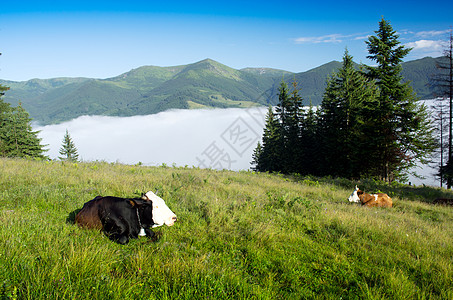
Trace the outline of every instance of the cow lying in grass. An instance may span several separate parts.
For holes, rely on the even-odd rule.
[[[361,203],[366,206],[373,207],[392,207],[392,200],[388,195],[383,193],[369,194],[365,193],[362,191],[356,186],[354,191],[352,193],[348,199],[351,202]]]
[[[124,245],[129,242],[129,238],[138,238],[138,236],[147,236],[152,238],[156,235],[150,228],[166,225],[171,227],[177,219],[176,215],[170,210],[163,200],[150,191],[145,194],[142,198],[123,198],[108,196],[104,197],[98,196],[84,204],[83,208],[77,214],[75,220],[79,226],[92,229],[102,229],[105,234],[112,240]]]

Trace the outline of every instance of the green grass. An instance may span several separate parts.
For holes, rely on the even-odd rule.
[[[0,283],[0,299],[341,299],[453,299],[453,207],[437,206],[430,204],[437,197],[453,197],[451,193],[441,189],[409,187],[400,185],[390,186],[371,181],[359,183],[366,191],[379,190],[389,193],[395,202],[392,209],[370,209],[346,202],[356,183],[341,179],[288,177],[276,175],[183,168],[149,167],[102,163],[71,163],[0,159]],[[87,201],[98,195],[134,196],[144,191],[156,189],[179,218],[174,227],[161,227],[154,229],[162,235],[156,243],[144,238],[133,240],[125,247],[114,243],[98,231],[83,230],[73,224],[74,213]]]

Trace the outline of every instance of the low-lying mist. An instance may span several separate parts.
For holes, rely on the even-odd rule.
[[[182,166],[208,167],[218,169],[245,170],[249,169],[253,151],[262,135],[267,108],[257,107],[246,109],[212,109],[190,110],[173,110],[151,115],[127,117],[85,116],[60,124],[43,126],[34,126],[34,130],[40,130],[39,136],[48,150],[47,154],[51,159],[56,159],[60,156],[59,151],[63,143],[63,138],[67,129],[79,153],[79,159],[86,161],[97,161],[116,162],[128,164],[160,165],[164,164]]]

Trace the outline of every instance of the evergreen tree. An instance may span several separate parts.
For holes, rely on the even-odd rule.
[[[4,102],[2,98],[3,98],[4,93],[9,89],[8,87],[1,85],[0,86],[0,114],[6,113],[8,110],[10,106],[9,103]]]
[[[283,151],[282,156],[282,164],[281,168],[283,173],[291,173],[298,172],[302,164],[302,149],[300,131],[303,118],[302,98],[299,95],[299,90],[296,81],[292,83],[293,88],[291,92],[287,97],[280,96],[281,100],[276,111],[280,111],[281,129],[281,138]],[[285,83],[282,83],[281,93],[286,96],[284,89]]]
[[[28,113],[23,108],[19,102],[19,107],[11,108],[9,103],[5,103],[3,100],[3,95],[9,88],[0,84],[0,156],[7,157],[27,157],[46,158],[43,154],[45,150],[43,148],[44,146],[40,145],[41,139],[37,137],[38,131],[32,131],[31,123],[31,119]]]
[[[342,68],[332,75],[327,84],[320,111],[320,134],[322,138],[322,153],[325,163],[323,169],[324,174],[352,178],[358,178],[364,174],[364,170],[369,170],[373,154],[372,150],[374,146],[366,136],[373,134],[374,114],[374,109],[377,105],[378,91],[375,84],[354,68],[353,60],[346,49],[344,56]]]
[[[373,142],[377,147],[375,151],[378,164],[377,176],[384,181],[391,181],[396,177],[401,177],[410,167],[414,166],[416,158],[425,163],[436,146],[428,116],[427,108],[423,105],[418,105],[416,96],[408,82],[403,82],[401,72],[401,62],[411,49],[401,46],[396,33],[388,21],[382,19],[379,23],[379,29],[374,36],[369,37],[367,44],[370,59],[377,63],[376,67],[367,66],[367,76],[371,79],[376,80],[379,90],[379,104],[374,111],[376,115],[375,127],[376,136],[372,136]]]
[[[303,112],[303,117],[300,128],[300,150],[298,160],[298,166],[297,173],[304,175],[321,175],[320,166],[325,159],[320,155],[321,151],[321,146],[319,140],[319,133],[318,120],[319,118],[311,102],[310,103],[308,109]]]
[[[78,161],[78,157],[79,157],[77,149],[69,134],[68,130],[66,128],[66,132],[63,139],[62,146],[59,151],[59,153],[64,156],[63,157],[59,157],[60,160],[62,160],[74,162]]]
[[[33,131],[31,125],[31,119],[29,115],[25,110],[20,103],[17,107],[8,109],[7,111],[2,114],[0,134],[0,156],[13,157],[26,157],[45,158],[43,153],[47,150],[42,149],[44,146],[40,144],[41,140],[38,136],[39,131]]]
[[[6,119],[7,113],[9,113],[10,109],[9,103],[4,102],[2,98],[3,98],[4,92],[8,90],[8,87],[1,85],[0,86],[0,156],[3,156],[3,150],[6,146],[5,144],[3,131],[5,130],[4,125],[4,123]]]
[[[260,158],[262,158],[261,153],[262,155],[263,148],[261,144],[261,142],[258,142],[257,146],[254,150],[252,155],[252,159],[251,164],[252,165],[251,169],[254,171],[259,171],[261,170],[260,165]]]
[[[278,99],[278,103],[275,110],[275,118],[277,134],[276,138],[276,143],[278,143],[279,158],[281,162],[278,168],[278,171],[283,171],[284,166],[282,166],[287,164],[287,155],[284,154],[286,148],[288,133],[288,125],[290,122],[290,106],[289,91],[286,82],[282,81],[279,86]]]
[[[257,147],[254,151],[254,155],[252,163],[254,165],[252,168],[257,171],[264,172],[277,172],[281,171],[282,161],[281,133],[281,127],[278,120],[274,114],[273,110],[270,105],[266,117],[266,121],[262,141],[262,146],[259,142]]]

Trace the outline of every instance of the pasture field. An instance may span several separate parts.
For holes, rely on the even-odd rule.
[[[387,185],[371,181],[360,182],[359,186],[367,192],[381,191],[389,194],[395,202],[392,209],[370,209],[346,201],[356,183],[342,179],[287,177],[278,175],[185,168],[132,166],[99,162],[89,163],[71,163],[10,159],[0,159],[0,299],[391,299],[453,299],[453,207],[431,204],[436,197],[453,197],[453,193],[436,188]],[[133,197],[143,192],[155,189],[179,218],[173,227],[159,227],[154,230],[162,235],[156,243],[142,237],[124,246],[112,242],[100,232],[81,229],[74,225],[74,214],[84,203],[98,195]]]

